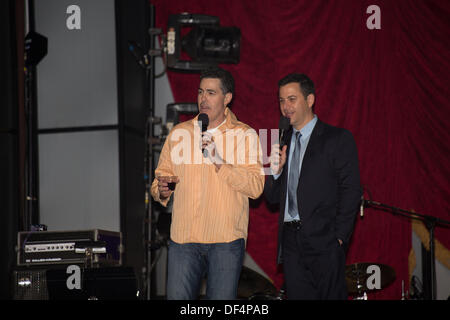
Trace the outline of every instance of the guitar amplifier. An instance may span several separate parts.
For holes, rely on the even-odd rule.
[[[120,232],[109,231],[98,229],[93,230],[75,231],[52,231],[18,232],[17,262],[17,266],[47,265],[58,264],[81,264],[95,266],[122,266],[122,236]]]

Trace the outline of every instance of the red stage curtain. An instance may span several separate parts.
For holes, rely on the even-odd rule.
[[[450,220],[450,199],[449,130],[450,2],[445,0],[401,0],[391,1],[341,0],[225,1],[199,0],[151,0],[156,9],[157,26],[166,31],[168,15],[186,12],[219,16],[222,26],[238,26],[242,32],[240,64],[221,66],[233,72],[236,82],[236,91],[233,109],[239,119],[257,129],[277,128],[280,114],[277,99],[277,80],[291,72],[307,73],[317,86],[316,111],[319,118],[333,125],[349,129],[354,135],[358,146],[362,183],[370,192],[374,201]],[[397,278],[393,284],[375,294],[369,295],[369,299],[401,299],[401,280],[408,287],[408,257],[411,247],[411,220],[378,210],[366,209],[364,219],[357,219],[346,263],[371,262],[387,264],[395,269]],[[261,199],[251,211],[247,251],[279,287],[282,283],[282,275],[276,264],[277,215],[270,213],[265,201]],[[176,102],[195,102],[199,75],[168,72],[169,78]],[[370,15],[366,11],[371,4],[377,4],[381,11],[381,30],[369,30],[365,24]],[[436,237],[450,249],[450,229],[436,228]]]

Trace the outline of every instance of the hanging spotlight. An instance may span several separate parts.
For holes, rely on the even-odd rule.
[[[168,22],[167,45],[167,66],[172,69],[178,70],[195,71],[199,71],[205,68],[217,65],[223,63],[227,64],[231,63],[235,64],[239,63],[241,33],[239,28],[235,27],[220,27],[218,18],[213,16],[183,13],[184,14],[171,15]],[[181,37],[181,27],[193,27],[186,36]],[[182,50],[193,60],[181,60],[181,54]]]

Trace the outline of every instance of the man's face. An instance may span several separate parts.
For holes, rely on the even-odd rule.
[[[280,87],[279,92],[279,97],[280,107],[282,115],[290,119],[290,123],[295,129],[299,130],[305,126],[313,117],[312,107],[314,103],[314,96],[312,93],[305,98],[302,92],[301,92],[299,83],[293,82]]]
[[[198,91],[198,104],[199,112],[208,114],[209,120],[209,124],[208,128],[213,128],[221,124],[225,120],[225,116],[224,112],[227,104],[231,101],[232,96],[231,92],[224,95],[220,87],[220,79],[212,78],[205,78],[201,80]]]

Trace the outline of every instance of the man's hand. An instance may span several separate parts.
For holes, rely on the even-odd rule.
[[[216,146],[214,140],[214,138],[211,133],[207,132],[206,131],[203,135],[202,140],[202,149],[205,149],[207,153],[207,156],[210,160],[216,167],[216,171],[218,171],[224,162],[224,161],[217,151]]]
[[[282,169],[286,162],[287,157],[286,152],[287,154],[287,145],[284,145],[280,152],[280,145],[278,144],[274,144],[276,145],[272,145],[270,158],[269,159],[270,163],[270,167],[272,171],[273,174],[280,174]]]
[[[175,185],[180,181],[178,177],[176,176],[160,176],[155,178],[158,180],[158,190],[160,195],[160,199],[163,200],[169,197],[175,188]],[[169,184],[171,184],[171,188],[173,185],[173,189],[169,189]]]

